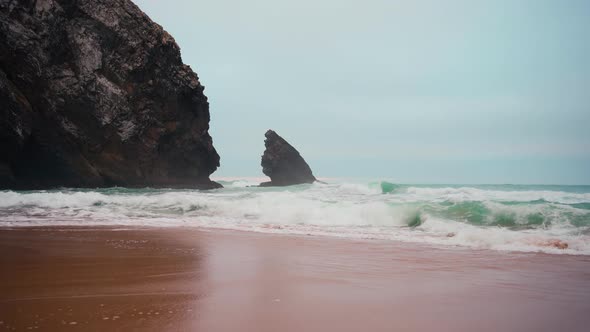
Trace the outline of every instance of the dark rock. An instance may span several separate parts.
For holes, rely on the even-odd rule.
[[[61,186],[76,187],[137,186],[214,188],[220,186],[208,178],[219,165],[219,156],[213,146],[209,132],[209,105],[198,78],[189,66],[182,64],[179,48],[172,37],[129,0],[0,0],[0,188],[43,188]]]
[[[296,149],[272,130],[268,130],[265,134],[265,150],[261,162],[264,174],[271,178],[270,182],[261,183],[261,186],[283,186],[307,183],[312,183],[316,181],[309,166]]]

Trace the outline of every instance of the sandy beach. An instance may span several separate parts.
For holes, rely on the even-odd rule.
[[[590,305],[590,256],[556,255],[445,248],[376,241],[356,241],[318,237],[286,236],[240,232],[216,231],[177,228],[165,229],[64,228],[64,227],[0,229],[0,330],[83,331],[402,331],[588,331]]]

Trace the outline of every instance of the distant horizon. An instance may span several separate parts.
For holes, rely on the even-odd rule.
[[[348,180],[355,181],[360,181],[379,182],[384,181],[393,183],[399,185],[416,185],[420,186],[424,185],[445,186],[443,185],[460,186],[549,186],[585,187],[590,187],[590,184],[571,184],[549,183],[458,183],[436,182],[412,182],[396,181],[387,177],[333,177],[317,176],[318,180],[326,182],[333,181],[344,181]],[[214,181],[238,181],[242,180],[259,181],[261,182],[270,180],[265,176],[215,176],[215,172],[210,178]]]
[[[577,185],[590,182],[590,94],[590,43],[586,42],[590,24],[590,1],[491,0],[407,1],[398,0],[336,1],[281,1],[261,0],[245,3],[234,0],[220,0],[213,3],[197,3],[181,0],[172,3],[150,0],[134,0],[137,5],[174,37],[181,49],[183,59],[199,76],[210,102],[213,144],[221,156],[221,167],[212,176],[242,174],[261,175],[260,158],[264,149],[264,131],[272,128],[298,149],[316,175],[391,177],[410,183],[523,183]]]

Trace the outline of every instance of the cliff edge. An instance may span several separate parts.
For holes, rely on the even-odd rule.
[[[179,48],[172,37],[129,0],[0,0],[0,189],[33,189],[57,187],[104,187],[108,186],[214,188],[220,186],[208,178],[219,166],[219,158],[208,132],[210,118],[208,101],[197,76],[181,59]]]

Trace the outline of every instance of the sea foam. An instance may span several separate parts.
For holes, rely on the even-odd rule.
[[[342,182],[275,188],[252,187],[252,180],[224,181],[225,188],[211,191],[136,189],[112,188],[96,190],[76,190],[70,189],[20,192],[0,191],[0,226],[81,225],[113,225],[169,227],[204,227],[292,234],[308,234],[360,239],[372,239],[427,243],[484,249],[551,252],[590,255],[590,188],[579,187],[449,186],[410,186],[396,185],[391,192],[383,194],[379,182],[359,183]],[[555,243],[567,243],[567,250],[558,249]]]

